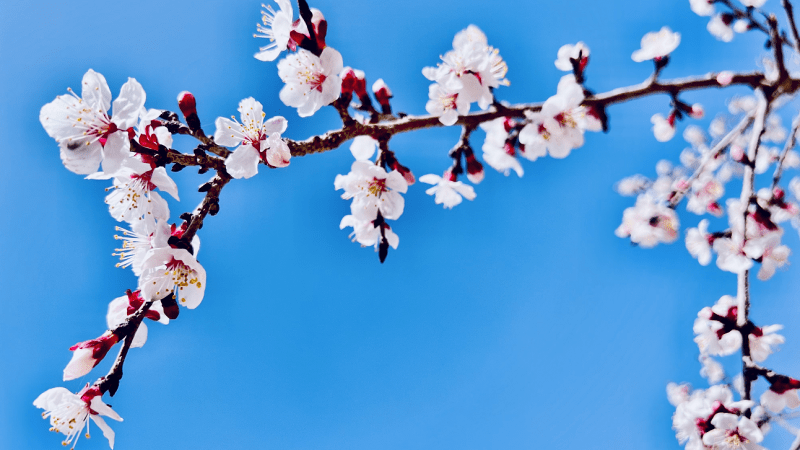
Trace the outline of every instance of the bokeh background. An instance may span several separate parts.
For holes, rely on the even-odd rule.
[[[222,193],[220,214],[206,221],[199,258],[209,274],[204,302],[168,325],[151,324],[146,347],[131,351],[118,395],[107,400],[126,420],[114,427],[118,449],[234,448],[275,449],[390,449],[677,448],[664,388],[669,381],[687,381],[704,388],[691,326],[698,310],[735,291],[735,276],[695,262],[680,242],[645,251],[613,235],[624,209],[634,203],[612,191],[615,181],[638,172],[651,177],[660,158],[675,161],[686,144],[679,136],[667,144],[654,141],[649,116],[668,112],[668,96],[656,96],[609,108],[611,132],[587,135],[586,144],[565,160],[524,161],[525,177],[504,176],[488,168],[476,200],[445,211],[418,184],[409,188],[404,215],[392,225],[401,243],[382,266],[373,250],[351,243],[337,224],[350,207],[333,188],[334,175],[348,172],[353,158],[347,149],[294,159],[286,170],[262,170],[254,179],[231,182]],[[287,137],[301,139],[339,126],[332,107],[304,120],[277,99],[282,86],[275,65],[251,57],[265,41],[251,38],[260,17],[258,1],[144,1],[3,2],[0,15],[0,153],[4,169],[0,181],[0,448],[51,449],[61,445],[31,403],[40,392],[59,385],[76,391],[106,371],[110,360],[82,379],[64,384],[60,373],[70,357],[69,346],[103,333],[107,303],[137,283],[131,272],[114,267],[114,222],[103,203],[107,182],[85,180],[62,167],[57,146],[38,123],[39,108],[70,87],[77,88],[89,67],[105,75],[115,98],[128,76],[138,79],[148,93],[146,107],[177,110],[176,95],[183,90],[194,92],[205,131],[212,134],[215,117],[235,114],[239,100],[251,96],[264,103],[267,115],[283,115],[289,122]],[[653,67],[630,60],[643,34],[668,25],[683,36],[663,77],[672,78],[718,70],[758,69],[765,37],[756,33],[738,35],[730,45],[717,42],[685,1],[424,1],[386,2],[317,0],[329,23],[328,44],[341,51],[346,64],[365,71],[369,82],[382,77],[394,91],[394,110],[423,115],[429,83],[420,72],[450,48],[453,35],[471,23],[478,25],[509,64],[510,87],[497,90],[498,98],[512,102],[542,101],[553,94],[561,74],[552,64],[559,46],[583,40],[592,50],[587,86],[599,92],[644,81]],[[791,266],[766,283],[754,280],[752,318],[760,324],[784,323],[787,342],[767,363],[777,370],[800,376],[800,338],[797,267]],[[400,160],[418,175],[446,170],[459,129],[434,129],[400,136],[390,142]],[[183,202],[170,202],[173,219],[201,201],[196,188],[210,177],[186,170],[174,175]],[[683,100],[706,105],[704,125],[725,108],[725,99],[746,89],[683,94]],[[768,447],[786,448],[793,436],[778,428],[765,441]],[[97,428],[92,439],[78,444],[83,449],[107,448]],[[680,207],[683,230],[701,220]],[[175,148],[191,151],[191,139],[176,139]],[[797,247],[797,232],[788,228],[785,241]],[[472,136],[476,151],[482,145],[482,131]],[[736,181],[728,189],[738,197]]]

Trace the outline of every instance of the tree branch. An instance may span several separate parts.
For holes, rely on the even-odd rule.
[[[733,85],[746,85],[755,89],[760,87],[766,89],[771,87],[762,73],[754,72],[733,75],[731,83],[722,85],[717,80],[718,73],[710,73],[703,76],[661,81],[648,80],[637,85],[621,88],[588,97],[583,101],[584,105],[603,109],[609,105],[660,93],[676,95],[681,92],[706,88],[718,88]],[[387,136],[427,128],[444,126],[437,116],[428,115],[424,116],[407,116],[374,124],[364,124],[356,123],[301,141],[285,139],[293,156],[300,156],[332,150],[338,147],[344,142],[357,136],[368,135],[378,140]],[[458,125],[475,127],[479,124],[501,117],[510,117],[523,118],[525,111],[540,111],[543,103],[520,104],[500,108],[493,106],[487,110],[459,117]],[[800,87],[800,81],[792,79],[789,88],[792,93]]]
[[[749,113],[726,135],[712,148],[706,154],[700,165],[686,182],[685,187],[673,190],[670,195],[669,206],[674,209],[680,202],[691,188],[692,182],[704,173],[708,165],[725,151],[734,139],[740,135],[754,120],[755,113]]]
[[[797,28],[793,12],[793,6],[790,0],[782,0],[782,5],[786,13],[787,18],[794,41],[794,49],[800,54],[800,35]]]
[[[796,144],[796,135],[800,126],[800,113],[799,112],[792,123],[791,131],[780,157],[773,177],[772,189],[774,190],[777,186],[783,174],[784,162],[788,154]]]
[[[748,147],[747,156],[749,161],[756,161],[761,136],[765,128],[765,119],[769,104],[768,100],[761,89],[757,89],[758,102],[752,130]],[[749,269],[737,274],[737,299],[738,303],[737,320],[737,327],[744,327],[749,321],[748,316],[750,303],[749,292]],[[745,167],[740,201],[743,207],[743,225],[741,241],[742,249],[746,243],[748,210],[751,198],[754,194],[755,171],[751,164],[746,164]],[[749,333],[742,333],[742,370],[744,386],[743,400],[751,400],[751,393],[752,381],[748,375],[747,370],[750,359]],[[745,413],[749,417],[750,409]]]
[[[96,381],[94,385],[100,389],[100,392],[109,392],[110,396],[114,396],[119,386],[120,381],[123,375],[123,366],[128,352],[132,344],[133,339],[147,312],[155,301],[145,301],[138,310],[127,318],[127,320],[114,329],[116,330],[125,329],[125,339],[113,365],[107,375]]]

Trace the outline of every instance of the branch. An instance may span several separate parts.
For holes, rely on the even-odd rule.
[[[786,143],[780,157],[773,177],[772,190],[776,188],[782,176],[783,170],[784,162],[788,154],[796,144],[796,134],[800,128],[800,114],[799,112],[793,121],[789,138]]]
[[[201,186],[200,191],[206,191],[206,196],[191,215],[191,217],[186,217],[187,213],[180,217],[188,221],[188,226],[181,239],[188,244],[192,239],[200,228],[202,228],[205,217],[209,214],[213,216],[217,214],[219,210],[219,196],[222,189],[232,178],[225,170],[220,170],[210,181]]]
[[[616,89],[608,92],[587,97],[584,101],[584,105],[602,109],[609,105],[660,93],[677,94],[684,91],[708,88],[718,88],[733,85],[744,85],[756,88],[771,89],[763,74],[756,72],[733,75],[731,83],[723,85],[717,81],[718,73],[710,73],[703,76],[661,81],[648,80],[637,85]],[[332,150],[338,147],[344,142],[357,136],[368,135],[378,140],[385,139],[386,135],[392,135],[427,128],[444,126],[437,116],[428,115],[424,116],[407,116],[374,124],[364,124],[356,123],[302,141],[286,140],[291,152],[292,156],[300,156]],[[507,107],[492,106],[487,110],[459,117],[458,125],[475,127],[481,123],[501,117],[510,117],[523,118],[525,111],[540,112],[543,102],[538,103],[520,104]],[[789,91],[794,93],[800,86],[800,80],[789,79]]]
[[[120,381],[123,375],[123,366],[135,335],[145,315],[155,301],[145,301],[140,308],[124,322],[114,329],[116,330],[125,329],[125,339],[123,344],[113,365],[107,375],[96,381],[94,385],[99,388],[101,393],[108,392],[113,397],[118,389]]]
[[[755,161],[757,154],[761,136],[765,128],[765,119],[769,104],[768,100],[761,89],[757,89],[758,102],[755,115],[753,128],[748,147],[747,156],[749,161]],[[749,269],[737,274],[737,297],[738,303],[737,326],[742,327],[749,322],[748,316],[750,303],[749,292]],[[755,176],[754,167],[750,164],[746,164],[744,170],[743,184],[740,199],[744,209],[743,225],[741,241],[742,248],[746,242],[747,230],[747,217],[750,200],[754,194],[754,184]],[[750,359],[749,333],[742,333],[742,370],[744,386],[743,400],[751,400],[751,393],[752,381],[747,375],[748,364]],[[750,409],[745,413],[749,417]]]
[[[700,165],[686,182],[685,187],[674,190],[670,193],[669,207],[674,209],[685,196],[691,187],[694,180],[704,173],[708,165],[725,151],[734,139],[740,135],[754,120],[755,113],[751,112],[746,116],[726,135],[711,149],[706,154]]]
[[[794,41],[794,49],[800,54],[800,35],[797,28],[793,12],[793,6],[790,0],[782,0],[782,5],[786,13],[787,18]]]

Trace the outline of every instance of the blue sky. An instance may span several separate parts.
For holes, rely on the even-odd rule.
[[[665,383],[684,380],[703,388],[692,331],[696,311],[735,291],[735,276],[696,263],[680,243],[644,251],[613,235],[625,209],[634,201],[614,194],[612,184],[631,173],[653,176],[659,159],[676,160],[685,143],[678,137],[665,145],[652,138],[649,116],[668,112],[668,96],[657,96],[610,108],[611,133],[587,135],[586,144],[564,160],[525,161],[523,179],[488,171],[475,200],[445,211],[418,184],[409,188],[404,215],[392,225],[401,243],[382,266],[371,249],[358,248],[337,225],[350,206],[332,187],[335,175],[348,172],[353,158],[347,149],[293,159],[289,167],[231,183],[222,193],[220,214],[205,222],[199,259],[209,274],[204,302],[166,327],[152,323],[146,347],[131,351],[118,395],[108,400],[126,421],[116,425],[117,448],[412,449],[629,448],[676,449]],[[70,357],[69,346],[103,333],[107,303],[137,283],[131,272],[114,268],[114,222],[103,203],[106,182],[84,180],[61,166],[57,147],[38,123],[39,108],[71,86],[76,88],[89,67],[105,75],[115,98],[128,76],[138,79],[147,93],[147,107],[177,110],[175,98],[183,90],[194,92],[205,131],[212,134],[215,117],[235,114],[239,100],[251,96],[264,103],[267,115],[283,115],[290,122],[285,136],[301,139],[339,126],[332,107],[304,120],[277,99],[282,86],[275,65],[251,58],[262,42],[251,38],[260,17],[258,2],[142,2],[133,4],[99,2],[5,2],[0,20],[1,85],[0,142],[5,168],[0,199],[0,276],[4,313],[0,317],[0,448],[53,449],[61,445],[31,403],[40,392],[57,385],[77,390],[107,370],[110,360],[84,378],[64,384],[60,373]],[[597,92],[641,82],[652,68],[629,59],[644,33],[669,25],[683,37],[662,77],[672,78],[718,70],[753,70],[763,50],[762,35],[737,36],[733,44],[717,43],[686,2],[584,1],[540,2],[474,1],[338,2],[315,2],[329,21],[328,44],[342,53],[345,64],[365,71],[369,82],[382,77],[394,92],[394,110],[423,115],[428,83],[420,72],[450,48],[453,35],[471,23],[478,25],[509,64],[510,87],[497,90],[498,98],[512,102],[541,101],[554,94],[560,74],[552,64],[559,46],[583,40],[592,50],[586,84]],[[790,320],[798,314],[795,265],[765,283],[754,281],[752,315],[757,324],[785,323],[786,345],[768,361],[774,369],[797,375],[800,329]],[[446,170],[459,129],[427,130],[394,138],[390,145],[417,176]],[[210,177],[186,170],[174,176],[183,202],[170,202],[173,219],[201,201],[196,188]],[[724,99],[747,91],[734,89],[682,95],[685,101],[705,104],[708,120],[724,110]],[[792,438],[780,428],[768,436],[767,446],[786,447]],[[700,220],[679,208],[684,230]],[[107,448],[97,434],[79,448]],[[193,142],[176,137],[175,148],[190,152]],[[787,243],[797,244],[797,233],[787,229]],[[480,149],[483,133],[475,133],[473,147]]]

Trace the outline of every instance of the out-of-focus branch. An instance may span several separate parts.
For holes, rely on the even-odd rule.
[[[793,6],[790,0],[782,0],[782,5],[786,13],[787,18],[789,25],[794,41],[794,49],[800,54],[800,35],[797,28],[794,16],[793,10]]]
[[[778,26],[778,22],[776,17],[774,14],[770,14],[767,18],[767,22],[769,27],[769,31],[770,41],[772,45],[779,74],[779,80],[783,80],[788,79],[789,75],[785,65],[783,50],[782,40]]]
[[[789,152],[793,149],[796,144],[796,135],[800,126],[800,113],[798,113],[792,123],[790,134],[780,156],[773,178],[772,188],[774,189],[778,184],[782,176],[785,160]]]
[[[720,156],[725,151],[735,138],[739,136],[754,120],[755,113],[753,112],[746,116],[726,135],[712,148],[706,153],[700,165],[690,177],[682,188],[673,190],[670,195],[669,200],[669,207],[675,208],[685,196],[691,187],[692,183],[703,173],[713,160]]]
[[[765,119],[769,105],[769,101],[761,89],[757,89],[757,104],[753,127],[747,152],[748,161],[755,161],[759,147],[760,141],[765,128]],[[749,269],[739,273],[737,277],[737,326],[742,327],[748,323],[748,318],[750,302],[749,291]],[[755,171],[752,164],[745,165],[740,201],[744,210],[743,215],[743,224],[741,242],[739,243],[743,248],[746,241],[748,208],[754,192]],[[744,386],[743,400],[751,400],[752,379],[748,375],[748,366],[751,361],[749,339],[749,333],[742,333],[742,370]],[[749,408],[747,413],[749,417]]]

